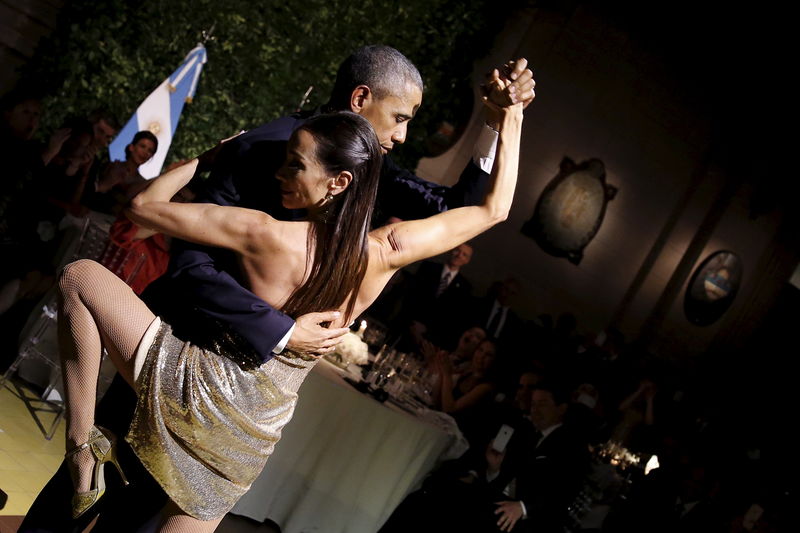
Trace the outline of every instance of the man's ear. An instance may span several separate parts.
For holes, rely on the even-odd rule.
[[[338,175],[332,178],[330,184],[329,182],[328,190],[330,194],[337,195],[343,192],[351,183],[353,178],[352,174],[348,171],[341,171]]]
[[[369,87],[365,85],[359,85],[351,92],[350,110],[355,113],[360,114],[364,111],[365,107],[370,104],[373,96]]]

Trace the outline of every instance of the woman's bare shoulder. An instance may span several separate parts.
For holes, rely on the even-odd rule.
[[[293,221],[289,222],[278,220],[265,213],[258,212],[263,216],[254,217],[248,229],[249,239],[255,252],[272,254],[283,251],[306,250],[309,227],[309,222]]]

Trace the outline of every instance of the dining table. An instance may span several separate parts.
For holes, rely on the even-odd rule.
[[[355,385],[360,379],[359,367],[350,366],[348,371],[321,358],[300,388],[295,412],[261,474],[231,512],[259,521],[269,519],[279,525],[283,533],[376,533],[405,496],[419,487],[424,478],[442,461],[459,457],[469,446],[450,415],[392,398],[382,403]]]

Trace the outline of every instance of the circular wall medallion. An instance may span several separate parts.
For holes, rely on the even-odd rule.
[[[684,299],[684,309],[687,319],[692,323],[699,326],[705,326],[714,323],[730,306],[734,299],[740,285],[742,274],[742,266],[741,261],[735,253],[727,251],[719,251],[712,254],[699,265],[691,277]]]
[[[565,257],[574,264],[578,264],[582,258],[584,248],[594,237],[599,229],[605,214],[607,203],[614,198],[618,189],[605,183],[605,166],[599,159],[591,159],[578,165],[568,158],[564,158],[561,164],[559,174],[551,180],[540,197],[532,218],[523,225],[522,232],[536,241],[545,252],[558,257]]]

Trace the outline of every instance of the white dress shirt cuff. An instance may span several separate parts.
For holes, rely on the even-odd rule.
[[[277,345],[272,350],[273,354],[280,354],[285,348],[295,328],[296,323],[291,325],[291,327],[285,335]]]
[[[526,507],[523,501],[520,500],[519,503],[521,507],[522,511],[522,515],[521,519],[527,519],[528,516],[527,513]]]
[[[491,173],[494,161],[498,137],[499,133],[484,123],[479,136],[474,146],[473,161],[477,165],[486,173]]]

